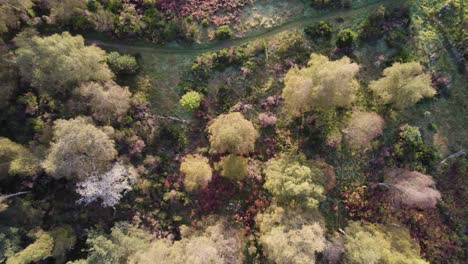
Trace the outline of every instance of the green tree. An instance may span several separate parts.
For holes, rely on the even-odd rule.
[[[359,264],[363,263],[374,264],[380,263],[387,264],[393,263],[420,264],[428,263],[419,256],[419,245],[411,239],[408,230],[397,225],[388,225],[374,224],[362,222],[353,222],[346,228],[345,245],[345,263],[352,263]]]
[[[115,158],[117,154],[115,147],[114,141],[110,139],[108,135],[90,123],[84,117],[76,117],[78,118],[67,120],[60,119],[55,121],[54,128],[54,135],[48,155],[43,165],[47,173],[55,178],[62,178],[82,180],[93,175],[99,175],[109,170],[112,162]]]
[[[64,25],[69,23],[70,21],[79,17],[85,17],[86,15],[85,13],[87,5],[88,0],[49,0],[44,2],[50,10],[49,18],[51,22]]]
[[[384,77],[376,81],[371,82],[369,87],[382,102],[393,104],[396,108],[401,109],[412,106],[425,97],[433,97],[436,93],[435,89],[431,86],[432,84],[430,75],[423,72],[423,67],[417,62],[410,62],[408,63],[396,63],[385,69],[383,73]]]
[[[180,98],[180,103],[183,108],[188,111],[192,111],[198,109],[200,105],[202,97],[203,97],[201,94],[195,91],[190,91],[183,95],[181,99]]]
[[[130,107],[130,98],[132,94],[129,92],[128,87],[122,87],[111,81],[102,83],[92,82],[83,83],[77,90],[77,91],[85,100],[91,110],[93,118],[98,121],[109,124],[116,120],[120,122]]]
[[[67,32],[42,38],[35,36],[31,39],[25,38],[21,39],[17,39],[17,63],[22,79],[31,83],[32,86],[38,88],[41,93],[47,93],[51,95],[63,94],[69,91],[81,82],[88,81],[103,81],[112,79],[112,74],[105,62],[105,52],[101,49],[95,46],[85,46],[84,39],[80,36],[72,36]]]
[[[124,222],[118,222],[111,230],[109,236],[96,231],[91,231],[86,242],[89,247],[87,259],[81,260],[74,263],[101,264],[120,264],[129,263],[129,258],[138,251],[146,251],[150,244],[152,237],[152,235],[136,227]]]
[[[258,133],[251,122],[245,119],[242,114],[238,112],[226,114],[218,116],[208,128],[209,136],[211,147],[216,153],[228,153],[242,155],[246,155],[254,151],[255,142],[258,137]]]
[[[231,154],[227,156],[222,158],[218,165],[222,170],[221,169],[221,174],[222,176],[233,180],[237,180],[239,181],[243,179],[248,173],[248,159],[244,157]]]
[[[5,263],[7,258],[11,257],[12,256],[17,252],[21,250],[21,233],[19,228],[12,227],[8,227],[0,226],[0,261],[1,263]],[[0,207],[0,212],[2,211]]]
[[[39,160],[24,147],[6,138],[0,137],[0,179],[6,178],[9,175],[32,176],[36,174],[40,167]]]
[[[345,57],[336,61],[330,61],[327,57],[317,54],[312,54],[308,63],[308,66],[301,69],[294,67],[287,73],[284,79],[285,85],[283,91],[283,95],[285,102],[285,108],[288,113],[293,116],[298,116],[313,109],[328,109],[337,106],[345,107],[350,105],[354,101],[356,92],[359,85],[355,77],[359,69],[358,65],[351,62],[349,58]]]
[[[28,264],[32,262],[36,263],[40,261],[43,257],[51,256],[53,250],[54,242],[53,237],[48,233],[40,230],[34,233],[35,241],[19,252],[7,259],[6,264]]]
[[[119,74],[132,74],[136,73],[139,67],[135,57],[126,54],[122,55],[117,52],[110,52],[107,56],[107,63],[114,73]]]
[[[184,183],[185,187],[188,191],[192,191],[197,188],[206,186],[211,180],[212,174],[212,170],[209,164],[208,159],[199,155],[187,155],[184,159],[180,167],[180,171],[185,174],[185,178]]]
[[[307,161],[303,154],[297,154],[283,153],[278,157],[274,158],[269,161],[265,170],[265,182],[264,187],[271,192],[276,201],[280,204],[303,206],[307,208],[313,208],[317,207],[319,202],[323,197],[324,187],[323,189],[324,175],[321,169]]]

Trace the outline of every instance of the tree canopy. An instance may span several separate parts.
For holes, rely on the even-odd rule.
[[[36,238],[34,242],[8,259],[6,262],[8,264],[27,264],[33,262],[38,262],[43,258],[51,255],[53,250],[54,242],[53,237],[48,233],[39,229],[34,235]]]
[[[255,143],[259,135],[251,122],[245,119],[241,113],[237,112],[219,115],[208,128],[209,138],[213,151],[220,154],[227,153],[242,155],[246,155],[254,151]]]
[[[128,89],[128,87],[122,87],[111,81],[108,81],[103,83],[89,82],[84,83],[79,87],[77,92],[83,97],[91,110],[93,118],[98,121],[109,124],[116,120],[121,120],[122,118],[130,107],[130,100],[131,94]]]
[[[220,220],[213,223],[202,221],[207,227],[202,230],[197,230],[182,226],[182,239],[173,243],[165,239],[159,239],[152,242],[149,249],[135,254],[130,263],[139,264],[151,264],[157,259],[159,263],[178,264],[192,263],[194,264],[217,263],[242,263],[242,257],[243,243],[238,229],[234,227],[230,227],[224,220]]]
[[[43,163],[46,172],[55,178],[60,178],[64,177],[70,179],[83,180],[93,175],[103,173],[109,169],[112,161],[114,160],[117,154],[114,142],[108,135],[82,117],[78,117],[74,119],[66,120],[61,119],[54,122],[54,135],[47,158]]]
[[[112,74],[106,63],[105,51],[95,46],[85,46],[83,37],[79,36],[72,36],[69,32],[65,32],[45,37],[41,37],[35,36],[30,39],[25,38],[17,42],[18,49],[16,50],[17,58],[16,60],[22,79],[31,83],[32,86],[37,88],[43,93],[47,93],[51,95],[61,94],[65,94],[81,82],[88,81],[105,81],[112,78]]]
[[[184,159],[180,167],[180,171],[185,174],[185,178],[184,182],[185,188],[189,191],[193,191],[197,188],[203,187],[207,185],[211,181],[212,173],[212,169],[209,164],[209,160],[205,157],[198,155],[187,155]]]
[[[334,61],[330,61],[327,57],[317,54],[311,54],[307,67],[300,69],[294,67],[289,70],[284,79],[285,86],[283,90],[283,94],[286,111],[293,116],[297,116],[305,112],[313,110],[327,109],[338,106],[343,107],[347,107],[354,101],[356,92],[359,85],[355,77],[360,67],[355,63],[351,63],[351,60],[347,57]]]
[[[325,240],[323,236],[323,229],[316,223],[309,225],[303,225],[300,229],[285,231],[280,227],[273,228],[270,232],[262,236],[260,240],[262,244],[265,255],[272,263],[283,264],[311,264],[315,263],[316,253],[322,252],[325,248]]]
[[[0,179],[5,178],[10,175],[29,176],[33,176],[40,168],[40,163],[38,159],[24,147],[6,138],[0,137],[0,163],[2,164],[0,167]]]
[[[265,182],[264,187],[271,192],[274,198],[281,204],[287,204],[303,206],[311,208],[314,208],[318,206],[318,202],[323,198],[324,186],[323,188],[324,174],[319,168],[308,162],[303,154],[296,154],[284,153],[269,161],[265,170]]]
[[[372,264],[383,263],[398,263],[419,264],[428,263],[419,256],[419,246],[410,236],[409,232],[405,228],[395,225],[388,225],[374,224],[362,222],[353,222],[346,228],[345,245],[345,263],[353,263],[357,264],[366,263]]]
[[[419,62],[410,62],[408,63],[396,63],[385,69],[383,73],[384,77],[376,81],[372,81],[369,87],[382,102],[392,104],[398,109],[402,109],[413,105],[423,98],[428,97],[433,97],[436,93],[434,87],[433,89],[430,75],[423,72],[423,68]]]
[[[248,159],[244,157],[231,154],[227,156],[222,158],[219,164],[221,168],[221,176],[229,178],[235,180],[242,180],[248,173]]]

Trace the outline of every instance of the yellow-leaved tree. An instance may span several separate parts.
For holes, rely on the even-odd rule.
[[[254,151],[255,143],[259,135],[251,122],[245,119],[241,113],[237,112],[232,112],[234,113],[225,114],[218,116],[208,128],[209,136],[211,147],[215,152],[220,154],[227,153],[242,155],[248,154]]]
[[[17,58],[16,60],[22,79],[31,83],[33,87],[38,88],[41,93],[46,93],[53,95],[66,93],[80,83],[86,81],[101,81],[110,80],[113,75],[106,63],[106,55],[105,51],[95,46],[86,46],[83,37],[79,36],[72,36],[69,32],[65,32],[45,37],[34,36],[31,38],[25,37],[16,39],[16,43],[18,47],[16,51]]]
[[[199,155],[187,155],[184,159],[180,167],[180,171],[185,174],[185,178],[184,183],[185,187],[188,191],[192,191],[198,188],[206,186],[211,180],[212,176],[212,170],[210,166],[207,158]]]
[[[425,97],[433,97],[436,93],[434,87],[433,89],[430,75],[423,72],[423,68],[419,62],[410,62],[408,63],[396,63],[385,69],[383,73],[384,77],[376,81],[370,82],[370,88],[383,103],[388,103],[393,104],[396,108],[401,109],[412,106]]]
[[[359,70],[358,64],[354,63],[347,57],[334,61],[330,61],[327,57],[317,54],[312,54],[307,66],[301,69],[294,67],[287,73],[284,79],[285,85],[283,92],[286,112],[293,116],[298,116],[303,113],[313,110],[329,109],[338,106],[344,107],[349,106],[354,101],[356,92],[359,86],[355,76]]]
[[[346,228],[344,263],[361,264],[361,263],[374,264],[406,263],[419,264],[424,264],[428,263],[420,257],[419,253],[420,249],[418,244],[411,237],[408,230],[403,227],[395,225],[385,225],[360,222],[353,222]]]

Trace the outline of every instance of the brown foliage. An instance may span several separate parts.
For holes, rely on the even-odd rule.
[[[402,169],[395,168],[385,170],[385,182],[390,185],[390,195],[396,205],[402,206],[406,206],[410,208],[418,208],[422,209],[427,208],[435,208],[436,204],[441,198],[440,192],[431,187],[435,184],[435,183],[431,176],[420,173],[416,171],[410,171]]]
[[[383,131],[384,123],[384,119],[377,114],[373,112],[369,112],[353,111],[351,118],[345,130],[344,129],[345,134],[344,137],[348,145],[353,148],[364,148],[370,145],[371,141],[378,136],[382,135]]]

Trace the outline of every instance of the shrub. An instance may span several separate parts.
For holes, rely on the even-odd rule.
[[[135,74],[139,67],[135,57],[126,54],[122,55],[117,52],[110,52],[107,56],[107,63],[114,73],[119,74]]]
[[[229,26],[225,25],[219,27],[218,28],[215,33],[215,37],[218,39],[223,40],[231,38],[233,35],[232,31]]]
[[[304,33],[310,37],[314,39],[317,38],[330,39],[332,35],[332,28],[329,23],[328,23],[324,21],[320,21],[312,24],[307,25],[304,29]]]
[[[429,166],[431,166],[436,157],[435,149],[424,142],[421,134],[418,127],[411,126],[406,124],[401,126],[398,140],[394,147],[395,151],[394,155],[398,162],[406,163],[404,165],[410,165],[412,169],[423,171]]]
[[[381,37],[383,32],[382,28],[385,18],[385,7],[383,6],[379,6],[375,11],[370,14],[367,20],[363,26],[361,32],[360,37],[365,40],[369,40],[379,38]]]
[[[337,36],[336,45],[340,48],[348,48],[352,47],[357,36],[357,35],[353,30],[349,29],[344,29],[339,32]]]
[[[203,96],[199,93],[195,91],[190,91],[183,95],[181,99],[180,98],[180,103],[183,108],[188,111],[192,111],[198,109],[200,105],[202,97]]]

